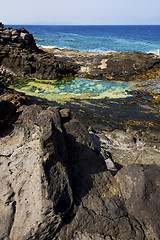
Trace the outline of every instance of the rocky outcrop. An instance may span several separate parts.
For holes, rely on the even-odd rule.
[[[147,79],[152,78],[159,74],[160,64],[160,57],[154,54],[149,54],[134,52],[120,52],[102,53],[80,52],[75,50],[59,49],[58,48],[52,49],[47,49],[41,48],[50,52],[55,55],[67,56],[74,59],[80,66],[80,68],[77,74],[78,76],[85,77],[92,79],[96,79],[119,80],[134,80]]]
[[[42,107],[33,106],[29,107],[23,107],[18,110],[23,111],[15,125],[12,133],[8,136],[1,138],[1,150],[0,157],[2,174],[1,175],[1,220],[0,218],[1,225],[0,238],[21,239],[50,239],[56,231],[64,218],[72,206],[73,202],[72,192],[69,179],[67,174],[65,149],[64,139],[60,124],[60,118],[57,111],[44,111],[40,108]],[[5,169],[8,170],[4,173]]]
[[[1,104],[2,116],[0,120],[9,124],[0,125],[0,132],[1,136],[0,141],[0,203],[0,209],[1,213],[0,218],[0,239],[12,240],[23,239],[38,239],[36,240],[64,239],[68,240],[73,239],[77,240],[88,239],[140,239],[160,239],[160,233],[158,224],[160,220],[159,210],[160,202],[158,201],[160,192],[160,167],[156,165],[132,165],[122,168],[114,178],[111,173],[107,168],[103,157],[96,146],[87,129],[77,120],[71,118],[70,111],[66,109],[60,109],[56,107],[51,107],[45,110],[41,107],[36,105],[16,107],[4,100]],[[9,112],[5,111],[7,103],[11,110]],[[8,118],[13,120],[8,123]]]
[[[32,35],[28,31],[23,28],[19,29],[5,28],[1,24],[0,33],[0,64],[7,72],[15,76],[24,77],[34,77],[40,79],[56,79],[64,77],[73,77],[77,72],[79,68],[79,65],[75,63],[75,61],[71,59],[64,58],[60,58],[56,57],[51,54],[38,49],[36,45],[35,41]]]
[[[87,239],[105,239],[109,240],[114,239],[134,239],[138,240],[145,239],[159,239],[160,233],[158,227],[160,217],[158,211],[157,204],[159,207],[159,201],[158,201],[160,190],[158,185],[159,179],[158,175],[159,175],[160,168],[155,165],[131,165],[119,171],[115,178],[116,180],[113,185],[109,184],[109,178],[105,186],[99,185],[101,181],[97,182],[97,186],[91,190],[89,195],[85,199],[78,209],[73,220],[68,224],[63,227],[58,235],[60,239],[74,239],[78,240]],[[108,195],[106,190],[107,186],[109,188]],[[103,182],[105,183],[105,178],[103,178]],[[116,188],[116,183],[118,184]]]
[[[53,79],[58,79],[64,77],[73,77],[76,73],[78,68],[79,68],[77,64],[76,64],[71,60],[69,60],[66,58],[59,59],[48,53],[44,52],[31,52],[25,49],[21,49],[17,48],[17,46],[13,48],[11,47],[4,47],[0,45],[0,51],[5,53],[4,54],[1,61],[2,67],[8,72],[12,73],[12,75],[22,77],[30,77],[47,80],[48,79],[52,80]]]
[[[10,74],[7,74],[5,69],[1,68],[0,69],[0,94],[2,94],[7,86],[12,83],[13,78],[12,75],[13,74],[8,73]]]
[[[19,45],[20,47],[24,48],[28,48],[35,49],[36,51],[37,47],[35,41],[32,35],[26,29],[22,28],[20,29],[4,28],[4,26],[1,22],[0,27],[0,43],[4,45],[9,44],[13,44],[15,43]]]
[[[111,53],[99,55],[99,54],[89,57],[84,57],[84,61],[79,72],[81,75],[90,78],[97,79],[120,80],[126,80],[143,79],[141,78],[147,79],[151,77],[156,76],[156,70],[158,73],[160,66],[160,58],[159,58],[153,54],[147,54],[135,52],[122,52],[118,53]]]

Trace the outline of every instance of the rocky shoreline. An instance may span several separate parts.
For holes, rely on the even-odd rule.
[[[93,79],[124,80],[143,79],[141,78],[147,79],[150,77],[155,77],[160,71],[160,59],[157,55],[129,52],[96,54],[90,53],[81,53],[77,51],[73,51],[56,49],[49,49],[37,48],[34,38],[28,31],[23,28],[21,29],[6,29],[1,23],[0,30],[0,64],[9,72],[16,76],[23,77],[32,77],[45,80],[50,79],[57,79],[65,77],[70,77],[79,76]]]
[[[100,53],[80,52],[75,50],[61,49],[56,48],[52,49],[44,48],[39,48],[54,55],[60,57],[66,57],[69,59],[73,59],[80,67],[76,75],[77,76],[93,79],[99,79],[128,81],[144,79],[153,78],[160,73],[160,59],[158,55],[152,54],[147,54],[135,52],[124,52],[104,53],[98,54]]]
[[[103,56],[89,56],[80,56],[80,52],[76,57],[71,58],[66,56],[58,57],[37,48],[32,35],[25,30],[6,29],[0,24],[0,136],[0,203],[0,239],[9,240],[25,239],[50,240],[102,240],[125,239],[146,240],[160,240],[160,232],[159,228],[160,218],[159,210],[160,204],[160,134],[157,115],[157,125],[151,126],[144,129],[140,126],[135,130],[131,124],[121,128],[120,123],[112,123],[112,115],[106,124],[104,121],[102,129],[96,127],[92,116],[92,122],[87,122],[89,118],[82,109],[78,116],[84,124],[74,117],[73,113],[76,108],[71,112],[67,103],[59,106],[54,103],[48,104],[41,99],[32,98],[8,89],[8,84],[12,82],[14,75],[32,77],[43,79],[52,79],[70,76],[100,77],[105,79],[121,77],[123,81],[132,76],[137,78],[157,75],[159,70],[159,59],[150,55],[131,53],[112,54]],[[102,104],[113,106],[113,102],[106,102]]]

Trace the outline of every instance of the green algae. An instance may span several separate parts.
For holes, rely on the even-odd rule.
[[[73,114],[84,124],[88,126],[91,125],[99,128],[112,129],[116,128],[121,129],[126,129],[129,127],[136,129],[142,128],[145,129],[160,129],[160,77],[158,76],[154,79],[145,80],[138,82],[127,83],[121,82],[112,82],[93,80],[78,78],[78,82],[76,79],[48,80],[40,80],[32,78],[16,78],[11,87],[20,92],[24,92],[28,95],[39,97],[44,100],[45,100],[47,105],[56,105],[67,108],[70,108]],[[103,88],[106,83],[109,89]],[[103,86],[102,82],[105,83]]]
[[[126,83],[118,81],[93,80],[82,78],[74,78],[76,79],[71,78],[58,80],[41,80],[30,78],[15,78],[13,84],[9,88],[13,88],[17,91],[22,92],[26,94],[48,99],[49,100],[58,100],[58,101],[66,99],[68,100],[72,98],[85,99],[101,99],[106,97],[111,98],[122,98],[128,96],[128,92],[127,91],[131,89],[131,84]]]

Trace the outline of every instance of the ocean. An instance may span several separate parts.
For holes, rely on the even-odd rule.
[[[106,25],[102,26],[98,25],[93,26],[93,25],[88,26],[84,25],[79,26],[75,25],[69,25],[64,26],[60,25],[6,25],[6,27],[19,28],[23,27],[33,34],[33,35],[36,40],[36,45],[51,48],[64,48],[78,50],[84,52],[95,52],[99,53],[106,52],[133,52],[152,53],[159,54],[160,44],[160,25],[156,25],[132,26],[118,26]]]

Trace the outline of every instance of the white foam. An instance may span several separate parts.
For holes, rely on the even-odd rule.
[[[158,50],[152,50],[146,53],[152,53],[157,55],[160,56],[160,49],[156,49]]]
[[[104,51],[106,50],[96,49],[90,49],[86,50],[80,52],[85,52],[98,53],[109,53],[118,52],[116,51],[110,50]]]
[[[38,47],[40,47],[49,49],[58,48],[55,46],[48,46],[42,45],[38,45]]]

